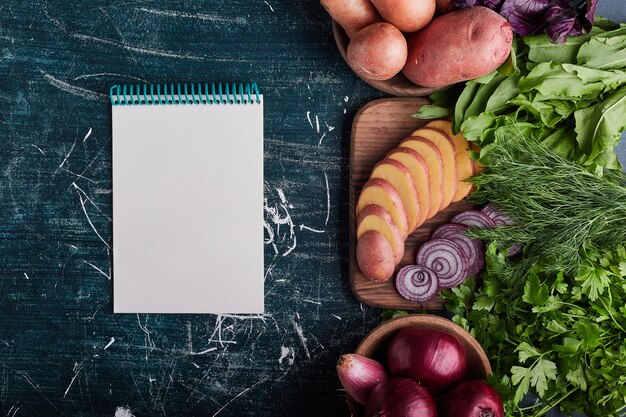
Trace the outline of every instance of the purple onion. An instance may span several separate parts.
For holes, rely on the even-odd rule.
[[[483,208],[481,212],[489,217],[494,223],[496,227],[503,226],[510,226],[515,223],[503,212],[501,208],[500,208],[494,204],[489,204]]]
[[[468,275],[475,275],[482,270],[485,260],[484,244],[480,241],[469,237],[465,235],[465,232],[468,228],[468,226],[456,223],[449,223],[443,225],[436,229],[430,238],[437,239],[448,239],[458,244],[463,250],[468,260]]]
[[[434,271],[439,279],[439,288],[451,288],[461,283],[468,275],[468,260],[461,246],[451,240],[445,239],[432,239],[421,246],[417,252],[416,261],[417,265],[422,265]]]
[[[365,417],[437,417],[437,407],[435,402],[427,390],[417,382],[411,379],[405,378],[392,378],[385,382],[378,385],[372,392],[365,408]]]
[[[400,269],[396,277],[396,287],[399,293],[406,299],[410,301],[423,302],[430,300],[436,295],[439,289],[439,280],[437,274],[427,267],[419,265],[409,265]]]
[[[481,228],[492,228],[496,227],[495,223],[490,217],[479,211],[475,210],[469,210],[458,214],[451,219],[451,223],[456,223],[463,224],[469,226],[475,226]]]
[[[489,204],[483,208],[481,212],[491,218],[497,227],[506,226],[511,226],[515,224],[499,207],[494,204]],[[523,244],[518,244],[508,249],[507,256],[510,257],[515,255],[519,253],[523,248]]]

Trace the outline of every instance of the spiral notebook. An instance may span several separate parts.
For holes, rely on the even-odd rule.
[[[116,85],[111,88],[113,159],[113,263],[114,313],[262,313],[264,307],[263,238],[263,98],[255,84],[204,84]]]

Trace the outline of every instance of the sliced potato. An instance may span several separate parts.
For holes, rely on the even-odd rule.
[[[371,205],[379,205],[388,213],[402,234],[404,238],[408,235],[408,224],[407,215],[400,195],[396,189],[388,182],[379,178],[372,178],[364,186],[359,197],[356,210],[357,219],[364,207]]]
[[[420,213],[416,228],[422,225],[428,217],[430,210],[430,177],[428,167],[423,157],[412,149],[406,148],[395,148],[385,157],[399,162],[407,168],[411,175],[417,192],[418,197],[419,213]]]
[[[461,134],[453,135],[451,123],[449,120],[440,119],[429,122],[426,126],[427,127],[438,129],[444,132],[451,138],[454,143],[456,152],[456,159],[458,182],[458,186],[457,191],[452,200],[452,202],[457,202],[468,196],[472,188],[472,183],[465,181],[473,175],[474,165],[468,153],[469,144]]]
[[[389,242],[392,247],[394,254],[394,263],[397,264],[401,261],[404,254],[404,239],[398,228],[393,221],[391,217],[381,206],[375,205],[369,205],[362,210],[357,221],[357,241],[366,233],[371,230],[381,233]]]
[[[408,226],[408,233],[411,233],[416,227],[420,217],[420,207],[418,203],[418,196],[413,179],[409,171],[404,165],[397,161],[389,159],[384,159],[375,166],[369,178],[379,178],[384,180],[391,184],[399,193],[407,214]]]
[[[437,147],[430,141],[417,137],[409,137],[400,143],[399,147],[410,149],[419,154],[424,160],[428,169],[430,182],[429,185],[430,208],[427,217],[429,219],[435,216],[440,209],[443,198],[443,162],[441,153]]]
[[[442,156],[443,170],[443,199],[439,211],[445,209],[452,201],[458,187],[458,180],[456,162],[456,151],[454,143],[446,134],[439,130],[431,128],[421,128],[413,132],[412,136],[417,136],[432,142],[439,150]]]

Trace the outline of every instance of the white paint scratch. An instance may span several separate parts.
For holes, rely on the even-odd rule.
[[[212,347],[199,352],[190,352],[190,355],[203,355],[207,353],[213,352],[214,351],[218,349],[216,347]]]
[[[181,54],[170,51],[147,48],[130,45],[126,43],[114,41],[108,39],[100,38],[82,34],[73,34],[74,37],[81,40],[99,43],[114,46],[133,52],[149,55],[170,58],[182,59],[199,60],[203,60],[206,58],[187,54]],[[102,94],[102,96],[106,98],[107,96]]]
[[[111,280],[111,279],[110,275],[106,273],[95,265],[87,261],[83,260],[82,262],[90,266],[104,276],[109,280]]]
[[[320,125],[318,115],[315,115],[316,125],[316,129],[317,133],[320,133]]]
[[[264,207],[265,215],[264,226],[269,235],[265,240],[265,244],[271,244],[276,255],[287,256],[297,247],[297,239],[295,231],[295,226],[290,214],[289,209],[294,207],[288,201],[282,189],[276,188],[280,202],[271,206],[268,201],[267,192],[264,201]],[[287,232],[284,227],[281,233],[281,226],[287,226]],[[287,245],[287,249],[283,250],[283,245]],[[279,245],[281,245],[281,249],[279,251]]]
[[[274,10],[272,6],[266,1],[264,0],[264,3],[269,7],[272,12],[274,12]]]
[[[247,19],[243,17],[226,17],[217,15],[213,15],[201,13],[191,13],[182,11],[168,10],[152,9],[143,7],[141,8],[137,8],[138,11],[156,15],[171,17],[194,19],[212,22],[213,23],[233,23],[241,25],[247,24]]]
[[[83,140],[83,144],[91,135],[92,133],[92,128],[90,127]]]
[[[339,320],[343,320],[342,319],[340,316],[334,314],[331,314],[332,316]]]
[[[124,78],[131,79],[139,81],[146,83],[150,83],[147,79],[139,77],[123,74],[107,72],[100,72],[102,73],[85,74],[78,76],[73,79],[76,81],[82,79],[97,77],[107,76]]]
[[[14,417],[16,416],[18,411],[21,409],[21,405],[18,405],[19,403],[15,405],[14,405],[9,409],[7,413],[7,417]]]
[[[25,272],[24,271],[24,276],[26,280],[29,280],[30,279],[27,273]]]
[[[334,128],[336,127],[328,125],[327,121],[326,123],[325,121],[325,125],[329,132],[331,132],[336,129]]]
[[[302,327],[296,319],[292,318],[291,317],[291,321],[295,331],[297,335],[300,340],[301,344],[304,349],[306,357],[310,360],[311,358],[307,343],[307,339],[304,335]],[[299,321],[299,315],[300,314],[296,313],[296,316]]]
[[[30,144],[29,146],[33,147],[39,151],[42,155],[45,155],[45,152],[38,146],[34,144]]]
[[[134,416],[129,408],[125,407],[117,407],[115,413],[114,417],[134,417]]]
[[[102,237],[95,227],[86,209],[85,205],[85,201],[80,193],[77,190],[77,193],[79,197],[81,207],[90,226],[100,240],[104,243],[107,248],[111,248],[108,242]]]
[[[104,94],[99,93],[80,87],[72,85],[66,82],[51,75],[40,69],[39,71],[43,74],[44,79],[51,85],[61,90],[69,93],[75,95],[88,99],[93,100],[98,100],[105,99],[107,96]]]
[[[103,212],[97,204],[89,197],[85,191],[76,184],[76,182],[74,182],[70,185],[75,188],[79,194],[82,193],[83,197],[95,208],[110,221],[112,221],[112,220],[107,214]],[[73,173],[69,171],[68,172],[70,173],[77,176],[85,179],[92,182],[94,181],[90,179],[82,176],[83,175]]]
[[[74,366],[74,375],[71,380],[70,383],[66,389],[64,393],[63,398],[67,398],[66,397],[68,393],[82,369],[82,364],[75,363]]]
[[[311,121],[310,113],[312,112],[308,111],[307,112],[306,114],[308,122],[311,128],[313,128],[312,119]]]
[[[328,132],[324,132],[320,138],[318,143],[318,147],[321,147],[323,140],[325,137],[327,133]]]
[[[219,414],[225,409],[233,402],[237,399],[244,395],[248,392],[253,389],[260,384],[266,381],[267,380],[263,379],[256,382],[256,383],[242,391],[234,397],[223,406],[214,414],[213,413],[212,417],[216,417]]]
[[[325,171],[324,174],[326,188],[327,204],[327,211],[325,221],[325,228],[327,225],[329,220],[330,212],[330,208],[331,204],[330,199],[330,191],[329,186],[327,173]]]
[[[109,347],[113,345],[116,340],[114,337],[111,337],[110,341],[105,345],[103,350],[107,350]]]
[[[318,301],[314,301],[309,299],[304,299],[301,301],[317,305],[322,305],[322,303]]]
[[[279,358],[278,359],[278,363],[282,365],[284,360],[286,359],[289,366],[292,366],[295,360],[295,351],[293,347],[289,347],[281,346],[281,353]]]
[[[77,140],[75,140],[70,150],[65,156],[63,160],[59,166],[58,165],[58,169],[62,168],[69,158],[74,150],[77,143]]]
[[[349,97],[348,96],[344,96],[343,100],[347,103],[349,101]]]
[[[300,231],[305,230],[306,230],[311,232],[320,234],[325,233],[325,230],[320,230],[313,228],[307,226],[303,224],[299,225],[299,227]]]

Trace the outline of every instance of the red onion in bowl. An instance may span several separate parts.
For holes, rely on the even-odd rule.
[[[491,228],[496,227],[495,223],[490,217],[483,213],[479,211],[475,210],[469,210],[458,214],[451,219],[451,223],[458,223],[463,224],[469,226],[475,226],[481,228]]]
[[[434,231],[431,237],[433,239],[448,239],[460,245],[466,255],[468,260],[468,275],[476,275],[483,268],[485,260],[484,244],[480,241],[469,237],[465,235],[465,232],[468,228],[468,226],[456,223],[448,223],[441,226]]]
[[[438,275],[440,288],[451,288],[461,283],[468,275],[468,260],[461,246],[451,240],[443,239],[433,239],[423,244],[419,249],[417,253],[416,260],[417,265],[422,265],[434,271]]]
[[[372,392],[365,408],[365,417],[437,417],[437,412],[436,405],[433,399],[426,389],[413,380],[401,378],[393,378],[378,385]]]
[[[438,393],[457,384],[463,380],[467,372],[468,368],[466,353],[462,345],[453,335],[437,330],[426,328],[405,328],[397,333],[390,342],[387,351],[387,364],[392,376],[411,378],[418,382],[432,393]]]
[[[487,383],[479,380],[471,380],[462,383],[447,394],[439,404],[439,417],[504,417],[504,411],[502,402],[496,390]]]
[[[396,287],[401,296],[410,301],[423,302],[430,300],[438,293],[439,287],[439,280],[437,274],[425,266],[415,265],[408,265],[399,270],[396,277]]]
[[[357,402],[361,404],[365,404],[372,390],[382,382],[387,381],[387,375],[382,365],[378,362],[372,359],[356,354],[345,354],[340,357],[336,367],[339,379],[346,392]]]

